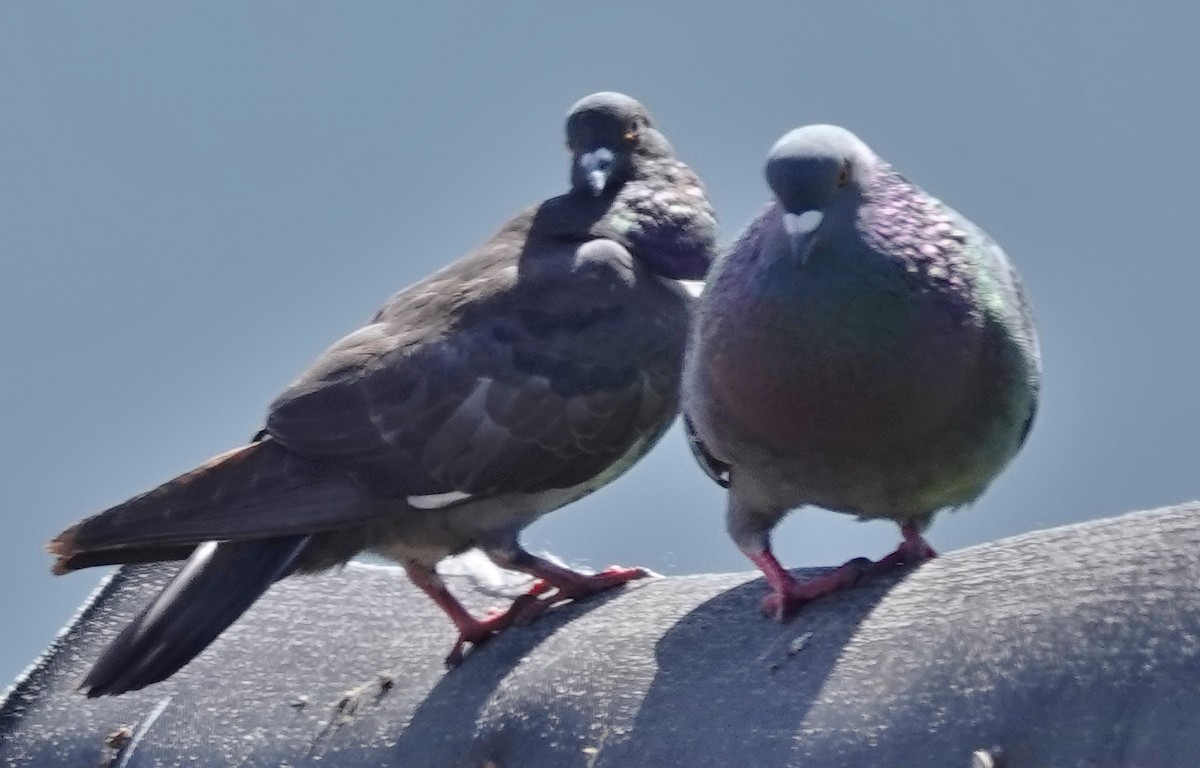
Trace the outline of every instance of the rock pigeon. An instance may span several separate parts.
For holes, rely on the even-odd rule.
[[[174,580],[106,649],[81,686],[89,696],[123,693],[167,678],[203,650],[276,580],[294,573],[329,569],[366,550],[393,559],[445,611],[459,632],[447,664],[461,662],[465,644],[479,645],[517,620],[531,619],[552,603],[586,596],[645,575],[644,569],[615,569],[589,576],[532,555],[519,544],[519,532],[538,518],[608,483],[638,461],[662,436],[678,411],[678,389],[693,299],[678,281],[703,279],[715,252],[716,220],[700,179],[680,160],[639,101],[608,91],[588,96],[572,106],[565,124],[572,159],[570,191],[521,212],[473,252],[390,298],[368,324],[337,342],[270,405],[265,427],[254,440],[150,491],[71,526],[50,543],[56,574],[94,565],[188,559]],[[470,615],[439,578],[434,567],[442,558],[478,547],[500,566],[536,576],[535,587],[506,611],[481,620]]]
[[[764,171],[775,198],[713,267],[693,325],[682,384],[685,425],[696,460],[715,481],[728,488],[726,527],[737,546],[762,570],[772,591],[763,604],[764,613],[782,619],[816,597],[856,584],[866,576],[935,555],[921,534],[938,511],[974,501],[1018,451],[1032,426],[1041,378],[1039,349],[1031,311],[1017,273],[1000,247],[973,223],[905,179],[850,131],[830,125],[811,125],[788,132],[771,148]],[[900,524],[904,543],[883,561],[853,560],[825,576],[801,582],[784,570],[771,551],[769,533],[788,510],[809,504],[864,518],[888,518]]]

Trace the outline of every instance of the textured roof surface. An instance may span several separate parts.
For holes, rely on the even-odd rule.
[[[0,704],[0,766],[487,766],[491,768],[666,766],[970,766],[975,750],[1001,747],[1001,766],[1182,766],[1200,763],[1200,506],[1193,504],[1030,534],[946,555],[902,576],[820,601],[788,625],[774,625],[756,613],[765,586],[752,575],[705,575],[651,580],[617,594],[555,611],[490,643],[450,673],[440,663],[453,638],[448,621],[394,569],[353,565],[340,572],[282,581],[198,659],[167,682],[122,697],[87,700],[72,690],[100,649],[170,575],[167,566],[125,568],[110,580]],[[496,601],[462,577],[451,584],[477,610]]]

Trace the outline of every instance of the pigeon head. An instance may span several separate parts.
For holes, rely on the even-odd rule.
[[[876,155],[849,130],[830,125],[810,125],[793,130],[779,139],[769,152],[765,168],[766,179],[784,211],[784,225],[789,237],[793,254],[802,264],[806,261],[819,236],[819,229],[827,220],[853,210],[859,198],[868,173],[876,165]]]
[[[620,188],[624,182],[637,176],[637,161],[641,155],[660,156],[670,154],[671,149],[665,139],[653,126],[650,116],[643,105],[631,97],[616,92],[603,92],[590,95],[577,102],[568,113],[566,124],[567,144],[573,155],[571,179],[573,189],[584,190],[597,197]]]

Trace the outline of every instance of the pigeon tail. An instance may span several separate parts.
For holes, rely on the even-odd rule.
[[[269,438],[226,452],[152,490],[84,520],[59,534],[47,547],[57,558],[52,570],[58,574],[96,565],[186,558],[194,547],[207,541],[263,539],[312,533],[362,522],[374,514],[363,488],[352,478],[290,452]]]
[[[298,559],[312,540],[312,536],[302,535],[252,541],[202,544],[163,591],[109,644],[79,687],[89,697],[119,694],[139,689],[168,678],[198,655],[249,608],[275,581],[288,575],[295,569]]]

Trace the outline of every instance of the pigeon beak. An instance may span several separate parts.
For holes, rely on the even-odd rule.
[[[589,187],[595,196],[600,196],[606,187],[610,177],[615,158],[614,153],[610,150],[602,147],[579,155],[578,164]]]
[[[806,264],[817,239],[813,234],[823,220],[823,213],[816,210],[809,210],[799,214],[785,213],[783,217],[784,225],[790,244],[793,258],[797,259],[802,267]]]

